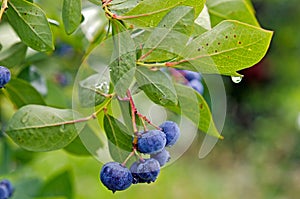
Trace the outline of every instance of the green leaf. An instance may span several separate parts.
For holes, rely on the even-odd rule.
[[[101,5],[102,4],[102,0],[87,0],[90,2],[96,5]]]
[[[18,43],[16,43],[9,48],[1,52],[0,53],[0,65],[3,65],[9,68],[20,65],[23,61],[25,58],[26,53],[27,49],[27,46],[20,42]]]
[[[45,105],[45,103],[42,97],[39,92],[32,87],[28,82],[21,79],[18,79],[12,78],[9,83],[5,86],[6,88],[3,92],[7,95],[13,104],[18,108],[28,104],[34,104]]]
[[[45,183],[41,189],[39,195],[41,197],[58,197],[73,198],[74,196],[73,179],[71,174],[70,171],[66,170],[54,176]]]
[[[196,71],[204,73],[216,73],[225,75],[238,76],[237,71],[250,67],[259,62],[263,58],[267,51],[270,44],[273,32],[243,23],[235,21],[223,21],[211,30],[206,32],[194,40],[182,50],[181,56],[184,58],[177,63],[184,69]]]
[[[109,80],[105,75],[99,74],[94,74],[79,82],[78,96],[80,104],[84,107],[91,107],[96,106],[100,104],[106,99],[104,95],[108,94],[109,92]]]
[[[149,98],[151,100],[155,103],[163,106],[172,105],[176,105],[177,103],[177,98],[175,89],[172,82],[166,74],[159,70],[155,71],[152,71],[144,67],[139,67],[136,71],[135,77],[139,86],[145,93]]]
[[[191,120],[197,127],[198,125],[198,129],[212,136],[217,137],[223,140],[223,136],[221,136],[214,123],[211,112],[208,105],[203,97],[197,92],[193,89],[189,87],[180,84],[176,84],[175,86],[178,98],[178,106],[168,106],[167,108],[175,112],[176,113],[181,114],[185,116]]]
[[[119,21],[115,20],[111,20],[112,25],[113,37],[113,43],[114,47],[113,51],[112,60],[109,66],[110,68],[110,74],[111,80],[114,85],[115,91],[119,96],[125,96],[127,91],[133,80],[135,69],[136,63],[135,44],[129,33],[125,28]]]
[[[138,3],[140,1],[136,0],[122,0],[118,1],[118,0],[115,1],[116,0],[112,1],[109,5],[110,10],[112,10],[118,14],[119,15],[123,14],[134,8]]]
[[[81,14],[82,5],[81,4],[81,0],[63,0],[62,17],[62,18],[66,33],[69,34],[73,33],[77,28],[80,25],[82,17]]]
[[[167,14],[163,18],[158,25],[154,30],[148,39],[143,48],[142,54],[143,54],[140,58],[140,60],[148,62],[161,62],[172,59],[177,55],[171,52],[173,51],[178,52],[187,42],[190,37],[187,36],[191,34],[194,22],[194,10],[192,7],[182,6],[178,6],[173,9]]]
[[[164,1],[158,0],[142,0],[144,1],[140,1],[138,5],[124,15],[125,18],[128,22],[133,24],[137,26],[146,27],[155,27],[168,12],[172,9],[176,7],[181,5],[184,6],[190,6],[194,8],[195,12],[194,18],[196,18],[199,14],[204,6],[205,0],[181,0],[183,1],[173,0]]]
[[[87,124],[84,128],[76,138],[76,139],[72,141],[69,145],[63,149],[72,154],[80,156],[84,156],[97,155],[96,153],[98,149],[103,147],[103,143],[97,136],[95,131]],[[84,143],[88,141],[88,143],[86,144]],[[85,147],[88,146],[88,149]]]
[[[211,17],[211,21],[213,26],[219,23],[223,20],[237,20],[251,25],[258,26],[259,26],[259,24],[255,16],[255,14],[252,5],[250,1],[240,0],[207,0],[206,4],[209,10],[210,15]]]
[[[126,126],[122,123],[113,117],[107,114],[105,114],[103,119],[104,129],[108,139],[110,142],[121,150],[130,151],[132,151],[132,137],[128,131]]]
[[[16,143],[21,147],[28,150],[33,151],[49,151],[63,148],[72,142],[83,128],[85,123],[77,120],[80,115],[76,112],[72,110],[66,109],[58,109],[50,107],[38,105],[27,105],[18,110],[12,117],[9,122],[6,132],[12,139]]]
[[[30,47],[38,51],[49,51],[54,49],[52,34],[48,21],[43,11],[39,7],[32,3],[22,0],[10,0],[9,3],[9,8],[6,13],[10,24],[24,43]]]

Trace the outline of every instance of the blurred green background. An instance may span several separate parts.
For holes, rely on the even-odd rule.
[[[128,198],[159,199],[163,198],[210,199],[272,199],[295,199],[300,197],[300,96],[300,69],[299,65],[300,49],[299,21],[300,17],[300,5],[298,0],[253,0],[254,6],[257,12],[257,17],[262,27],[274,31],[274,35],[271,46],[267,55],[259,64],[240,73],[245,75],[241,83],[237,84],[232,83],[230,78],[224,77],[228,104],[226,122],[222,133],[226,139],[218,142],[211,153],[203,159],[198,159],[199,148],[205,135],[201,132],[187,152],[176,162],[163,169],[157,181],[149,185],[136,185],[123,192],[118,192],[114,195],[99,182],[99,171],[102,165],[91,157],[77,156],[70,154],[63,150],[44,153],[30,153],[19,148],[4,137],[0,137],[0,179],[6,178],[12,181],[16,188],[13,198],[18,199],[32,198],[37,190],[52,198],[59,198],[54,196],[63,193],[69,198],[81,199],[115,198]],[[47,81],[54,83],[46,102],[58,107],[72,106],[69,98],[64,96],[71,95],[74,78],[82,55],[82,49],[88,41],[82,40],[82,35],[78,33],[70,38],[53,28],[57,38],[56,45],[57,50],[53,54],[33,56],[35,64],[43,74],[47,75]],[[39,2],[51,19],[61,20],[56,18],[62,4],[48,0]],[[7,105],[1,107],[1,117],[4,121],[12,115],[3,113],[12,108]],[[49,193],[48,187],[56,187],[57,193]],[[8,104],[3,97],[0,104]],[[68,48],[69,44],[76,48]],[[49,55],[50,59],[42,58]],[[6,125],[3,121],[2,128]]]

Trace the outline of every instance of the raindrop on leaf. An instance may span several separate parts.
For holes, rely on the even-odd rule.
[[[242,77],[240,76],[231,76],[231,80],[235,83],[240,83],[242,81]]]

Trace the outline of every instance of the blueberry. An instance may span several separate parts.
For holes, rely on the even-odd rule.
[[[0,185],[0,199],[8,199],[9,197],[9,192],[6,186],[4,185]]]
[[[193,79],[195,80],[192,80],[187,84],[198,92],[198,93],[203,94],[204,88],[202,84],[199,80]]]
[[[159,163],[161,167],[165,165],[170,159],[171,158],[169,152],[165,149],[162,150],[162,151],[155,154],[151,154],[150,157],[157,160]]]
[[[13,193],[14,189],[10,181],[6,179],[5,179],[0,182],[0,186],[3,186],[1,185],[5,186],[8,191],[9,195],[9,197],[11,197]]]
[[[139,134],[138,141],[137,145],[139,146],[137,148],[139,152],[149,154],[153,154],[161,151],[165,147],[166,141],[166,137],[164,133],[162,131],[158,130],[150,130]]]
[[[143,183],[147,182],[147,181],[139,177],[141,176],[138,175],[137,168],[140,163],[139,162],[135,162],[131,165],[130,169],[129,169],[133,177],[133,179],[132,183],[135,184],[139,183]]]
[[[133,179],[132,175],[128,168],[117,162],[109,162],[104,165],[103,166],[100,173],[100,179],[103,184],[110,190],[114,193],[115,191],[119,191],[127,189],[130,185],[131,186]]]
[[[185,70],[183,70],[183,74],[185,78],[189,81],[194,80],[194,79],[199,80],[201,79],[201,75],[197,72]]]
[[[5,84],[6,84],[10,81],[11,75],[10,71],[6,67],[0,66],[0,88],[3,88]]]
[[[178,126],[175,122],[171,121],[166,121],[159,126],[165,134],[166,136],[166,146],[171,146],[175,144],[175,143],[178,139],[180,135],[180,130]]]
[[[148,159],[145,159],[144,162],[140,162],[138,165],[136,170],[139,177],[141,179],[147,182],[148,183],[154,182],[157,178],[158,175],[160,171],[160,165],[158,161],[152,158]]]

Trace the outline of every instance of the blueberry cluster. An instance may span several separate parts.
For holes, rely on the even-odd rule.
[[[192,71],[184,70],[180,70],[180,72],[185,78],[187,80],[185,84],[190,87],[196,90],[198,93],[203,94],[204,90],[203,84],[201,82],[202,78],[200,73]]]
[[[11,197],[13,193],[14,189],[10,181],[5,179],[1,181],[0,182],[0,199],[7,199]]]
[[[3,66],[0,66],[0,88],[2,88],[10,81],[11,75],[10,70]]]
[[[167,121],[159,126],[161,130],[151,130],[138,133],[137,138],[137,144],[133,144],[136,148],[137,152],[150,155],[150,158],[143,158],[139,157],[137,161],[132,164],[129,169],[123,164],[116,162],[110,162],[105,164],[102,168],[100,172],[100,180],[107,188],[113,192],[127,189],[131,184],[144,183],[148,183],[155,182],[160,172],[160,168],[166,164],[170,159],[170,155],[166,148],[171,146],[175,144],[178,139],[180,135],[180,130],[176,123],[171,121]]]

